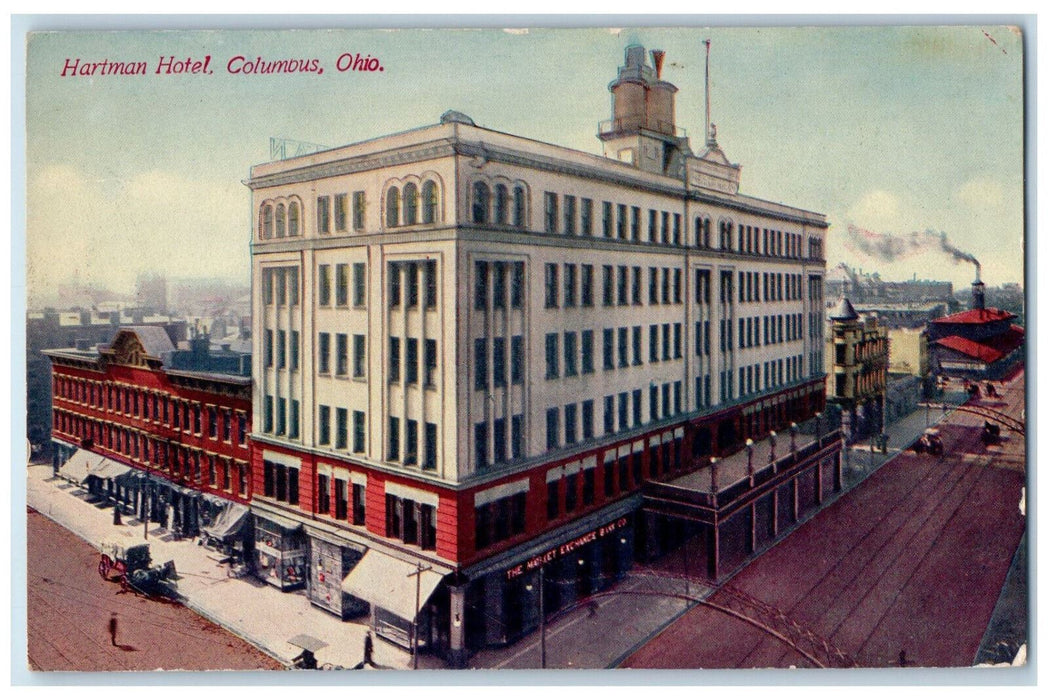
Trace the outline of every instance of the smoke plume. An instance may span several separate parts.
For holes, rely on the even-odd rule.
[[[906,236],[899,236],[892,234],[877,233],[849,224],[847,228],[850,247],[868,256],[884,262],[894,262],[926,251],[937,250],[947,254],[954,263],[967,262],[974,264],[979,269],[980,262],[971,254],[961,250],[950,242],[946,233],[928,229],[923,232],[913,232]]]

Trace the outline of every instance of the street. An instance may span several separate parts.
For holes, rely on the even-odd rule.
[[[282,670],[284,666],[249,644],[179,604],[121,591],[120,583],[104,581],[97,572],[99,553],[91,546],[33,509],[27,509],[27,598],[28,664],[33,671],[124,671],[181,670]],[[115,645],[110,638],[110,620],[115,612]]]
[[[1001,446],[983,446],[980,437],[983,418],[955,411],[939,425],[947,451],[942,458],[903,452],[748,566],[707,599],[714,605],[699,605],[625,659],[623,666],[637,668],[754,668],[816,665],[788,641],[784,630],[800,630],[842,652],[859,667],[914,666],[972,666],[1026,525],[1018,506],[1025,481],[1023,436],[1008,432]],[[758,601],[778,618],[774,626],[763,626],[725,614],[720,608],[741,597]],[[1010,382],[1001,399],[983,404],[1018,418],[1024,402],[1023,373]]]

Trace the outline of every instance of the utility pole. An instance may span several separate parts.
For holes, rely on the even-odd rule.
[[[419,560],[416,571],[407,574],[408,577],[416,576],[415,616],[412,622],[412,665],[413,669],[418,669],[418,620],[420,612],[420,586],[422,572],[429,571],[433,568],[427,564],[424,568]]]
[[[539,567],[539,597],[540,651],[540,668],[546,669],[546,631],[544,601],[544,572],[545,566],[544,564]]]

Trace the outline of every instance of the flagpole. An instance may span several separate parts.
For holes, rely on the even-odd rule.
[[[711,41],[707,38],[704,42],[706,48],[705,71],[705,139],[708,143],[710,136],[710,86],[709,63],[710,49]]]

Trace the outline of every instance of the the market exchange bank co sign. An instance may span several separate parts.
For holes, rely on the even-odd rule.
[[[581,547],[618,531],[625,527],[628,523],[626,516],[581,535],[511,568],[506,571],[506,578],[510,580],[537,569],[559,558],[564,556]]]

